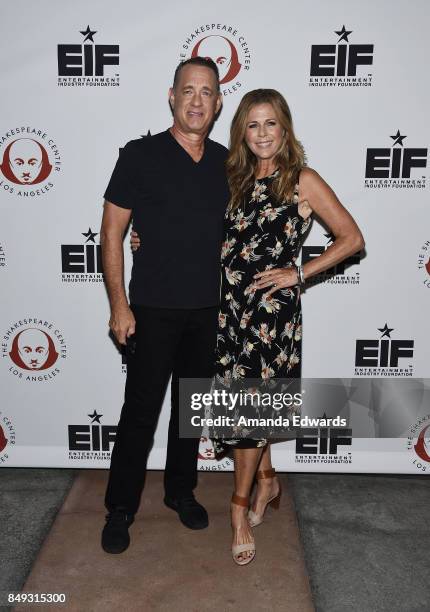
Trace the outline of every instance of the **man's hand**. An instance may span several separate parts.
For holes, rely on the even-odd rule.
[[[135,319],[127,300],[124,285],[124,279],[123,236],[131,216],[131,209],[125,209],[105,200],[102,225],[100,234],[104,274],[111,307],[111,315],[109,326],[120,344],[126,344],[126,338],[135,333]]]
[[[133,313],[128,305],[113,310],[111,316],[109,323],[109,326],[120,344],[125,345],[126,343],[126,339],[134,334],[136,325],[135,319]]]

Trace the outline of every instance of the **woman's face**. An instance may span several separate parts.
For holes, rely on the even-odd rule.
[[[270,103],[262,103],[251,108],[248,114],[245,133],[245,142],[258,159],[263,160],[269,160],[275,157],[282,145],[285,135],[285,130],[281,125],[277,117],[274,109]]]

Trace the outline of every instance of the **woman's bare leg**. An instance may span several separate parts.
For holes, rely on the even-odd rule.
[[[235,492],[238,496],[245,497],[249,496],[257,467],[259,463],[262,452],[262,448],[251,448],[249,449],[234,449],[234,464],[235,470],[234,474]],[[249,543],[254,541],[253,535],[247,519],[247,508],[231,503],[231,520],[233,531],[233,545]],[[244,559],[252,555],[250,552],[245,552],[238,556]]]
[[[259,465],[258,466],[258,470],[267,470],[272,468],[271,457],[271,446],[269,442],[263,449]]]
[[[252,509],[256,514],[261,515],[263,514],[268,500],[274,496],[276,496],[279,491],[279,483],[277,477],[257,480],[257,488],[255,497],[252,505]],[[258,471],[267,470],[272,469],[271,454],[271,446],[269,442],[264,448],[258,467]]]

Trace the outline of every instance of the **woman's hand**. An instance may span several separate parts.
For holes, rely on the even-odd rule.
[[[141,244],[140,239],[140,238],[137,232],[133,229],[132,229],[130,233],[130,244],[132,251],[137,251]]]
[[[256,279],[255,285],[257,289],[263,289],[269,287],[273,287],[267,292],[266,296],[268,297],[276,291],[282,288],[291,287],[297,285],[299,281],[297,272],[297,268],[276,268],[257,273],[253,278]]]

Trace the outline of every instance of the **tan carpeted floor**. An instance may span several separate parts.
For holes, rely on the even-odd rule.
[[[137,611],[218,612],[230,610],[251,612],[255,611],[314,612],[292,498],[289,494],[287,476],[281,475],[284,492],[279,511],[268,509],[264,523],[254,529],[257,551],[255,560],[247,566],[237,567],[231,557],[231,531],[228,512],[233,478],[231,473],[200,473],[196,497],[209,510],[210,528],[200,531],[191,531],[180,523],[176,513],[163,505],[163,472],[149,471],[140,509],[130,530],[131,546],[122,555],[108,555],[100,547],[100,537],[106,511],[103,504],[107,470],[83,470],[75,482],[39,554],[22,592],[65,593],[67,600],[65,605],[52,605],[44,609],[86,612]],[[40,606],[16,606],[17,611],[42,610]]]

